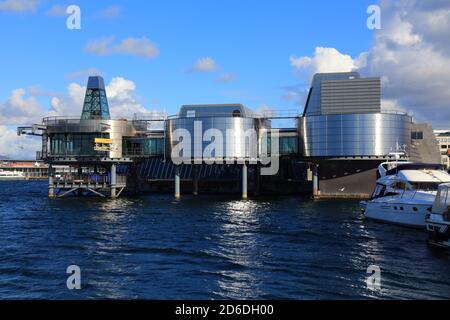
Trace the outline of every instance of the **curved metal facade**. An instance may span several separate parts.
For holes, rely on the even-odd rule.
[[[340,157],[363,156],[383,156],[395,150],[397,143],[401,146],[406,145],[408,151],[410,150],[411,128],[412,118],[406,114],[384,113],[369,113],[365,114],[345,114],[329,115],[307,116],[299,119],[299,127],[300,149],[302,149],[304,157]]]
[[[166,124],[167,144],[167,155],[171,156],[175,147],[182,141],[178,136],[188,133],[190,141],[190,153],[179,155],[184,159],[189,160],[200,160],[200,157],[207,161],[236,160],[254,160],[258,157],[261,143],[261,129],[267,128],[267,121],[256,118],[236,117],[181,117],[167,120]],[[208,149],[213,142],[218,146],[222,146],[222,153],[218,152],[209,153]],[[222,141],[216,139],[216,135],[223,137]],[[257,133],[250,138],[249,132]],[[230,135],[231,131],[234,134]]]
[[[50,155],[55,154],[55,149],[59,150],[57,155],[66,156],[93,156],[99,154],[93,150],[94,137],[108,137],[113,140],[113,149],[109,153],[109,158],[122,158],[122,137],[131,137],[136,135],[136,129],[132,122],[125,120],[96,120],[53,118],[45,118],[42,123],[46,125],[51,147]]]

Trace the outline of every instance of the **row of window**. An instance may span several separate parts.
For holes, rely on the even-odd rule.
[[[94,150],[94,142],[95,138],[109,138],[106,136],[101,136],[101,134],[96,133],[94,134],[55,134],[50,137],[50,154],[58,156],[59,155],[79,155],[88,156],[99,155],[102,153]]]

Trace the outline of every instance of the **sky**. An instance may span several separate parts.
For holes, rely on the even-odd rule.
[[[436,129],[450,127],[450,42],[447,38],[450,27],[450,0],[418,0],[388,1],[366,0],[316,1],[290,0],[264,1],[258,0],[98,1],[0,0],[0,148],[0,156],[28,158],[41,148],[39,139],[19,137],[15,134],[15,126],[35,123],[45,116],[79,116],[88,75],[102,75],[105,79],[112,117],[130,117],[135,113],[165,112],[170,115],[176,114],[182,104],[213,103],[241,103],[255,110],[302,111],[312,75],[316,72],[358,71],[364,76],[378,76],[382,78],[382,108],[406,111],[420,121],[431,122]],[[381,30],[370,30],[367,26],[367,8],[374,4],[381,8]],[[81,29],[68,30],[66,7],[77,4],[81,11]]]

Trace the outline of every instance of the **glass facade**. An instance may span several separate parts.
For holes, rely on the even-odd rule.
[[[128,138],[124,141],[123,148],[123,152],[124,156],[141,156],[139,155],[153,156],[164,155],[164,138]]]
[[[103,89],[89,89],[89,87],[86,91],[85,97],[81,119],[87,120],[90,119],[99,119],[106,120],[110,119],[110,116],[108,103],[105,90]]]
[[[56,156],[91,156],[102,155],[106,152],[96,151],[94,149],[94,142],[95,138],[109,138],[107,134],[91,133],[72,134],[70,133],[59,133],[49,136],[50,150],[50,154]]]
[[[279,154],[282,155],[293,155],[298,153],[299,145],[299,140],[297,136],[282,136],[280,137],[279,138]],[[267,150],[267,154],[263,154],[268,156],[272,155],[271,144],[271,138],[270,134],[269,134],[262,139],[262,150]]]

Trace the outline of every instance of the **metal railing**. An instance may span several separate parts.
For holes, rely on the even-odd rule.
[[[107,185],[111,184],[111,179],[110,175],[100,174],[76,174],[68,173],[55,178],[55,183],[60,184],[77,184],[96,185],[94,184],[103,185]],[[126,185],[126,175],[116,175],[116,185]]]
[[[128,148],[123,151],[123,155],[126,156],[160,156],[164,155],[164,150],[151,150],[140,148],[136,148],[128,149]]]

